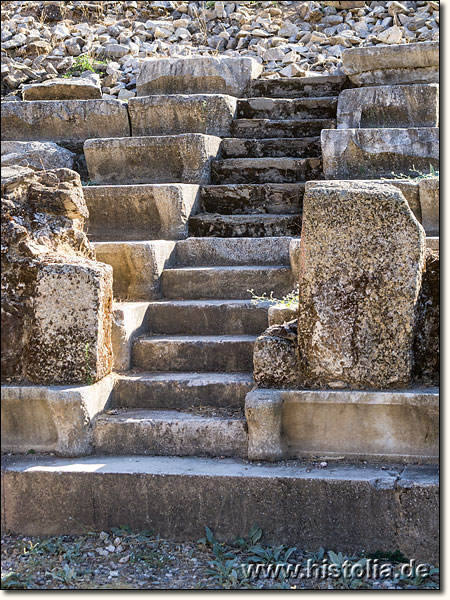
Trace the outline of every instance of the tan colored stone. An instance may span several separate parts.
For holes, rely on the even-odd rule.
[[[251,80],[256,78],[262,73],[263,67],[255,59],[248,57],[204,57],[197,56],[184,58],[164,58],[148,59],[143,62],[137,80],[137,90],[138,96],[143,96],[157,94],[227,94],[238,97],[242,96],[244,91]]]
[[[290,307],[285,306],[281,305],[275,305],[270,307],[268,312],[268,316],[269,326],[276,325],[283,325],[283,324],[293,320],[298,316],[298,304],[295,304]]]
[[[416,128],[411,127],[402,129],[390,128],[322,130],[321,137],[324,176],[328,179],[373,179],[383,177],[403,176],[407,177],[422,172],[428,172],[431,164],[435,169],[439,169],[439,128],[420,127]]]
[[[336,388],[392,388],[410,384],[412,375],[415,314],[425,257],[425,234],[400,191],[394,187],[367,182],[314,182],[306,186],[300,254],[300,284],[298,338],[301,378],[305,385]]]
[[[94,183],[117,184],[158,183],[192,183],[196,184],[208,182],[210,177],[210,161],[217,156],[221,141],[219,137],[209,136],[201,134],[183,134],[185,135],[100,139],[92,139],[85,141],[84,150],[90,178]]]
[[[2,140],[45,141],[51,141],[64,144],[75,142],[82,142],[88,138],[103,137],[125,137],[130,135],[130,129],[126,104],[117,100],[102,100],[56,100],[21,102],[9,102],[2,105],[1,123],[2,135]]]
[[[1,144],[1,163],[2,167],[17,165],[28,167],[34,170],[53,169],[65,168],[72,169],[73,167],[75,154],[64,148],[63,148],[52,142],[40,142],[34,141],[30,142],[12,141],[3,141]]]
[[[219,94],[197,94],[193,95],[168,95],[139,97],[130,99],[128,106],[133,136],[143,136],[170,135],[190,133],[200,133],[225,137],[230,135],[230,127],[236,111],[236,98]]]
[[[128,371],[131,367],[131,353],[133,342],[137,337],[146,332],[147,318],[150,302],[116,302],[113,306],[113,315],[112,338],[114,361],[114,371]]]
[[[433,178],[424,178],[419,181],[419,188],[420,202],[422,217],[422,224],[428,236],[439,236],[439,178]]]
[[[22,88],[22,96],[24,101],[43,100],[68,100],[81,99],[85,100],[92,99],[100,99],[102,96],[101,87],[99,82],[87,77],[82,77],[78,78],[60,78],[47,80],[39,83],[24,85]]]
[[[365,88],[343,90],[339,96],[337,110],[337,129],[371,128],[388,127],[396,128],[415,127],[439,127],[439,84],[413,85],[377,86]]]
[[[255,382],[264,387],[294,387],[300,383],[299,375],[301,368],[298,354],[297,335],[297,322],[294,320],[280,325],[273,325],[266,329],[262,335],[258,337],[254,345],[253,356],[253,374]]]

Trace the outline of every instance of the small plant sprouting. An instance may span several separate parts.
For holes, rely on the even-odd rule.
[[[408,171],[412,175],[408,175],[404,173],[399,173],[391,172],[392,177],[390,179],[394,179],[405,180],[403,179],[419,181],[418,180],[434,178],[439,178],[439,170],[436,170],[431,163],[429,166],[429,172],[420,171],[414,167]],[[388,179],[390,178],[382,178],[384,179]]]
[[[97,60],[94,61],[92,57],[87,54],[83,54],[78,56],[76,60],[72,66],[67,71],[63,76],[63,78],[69,78],[73,76],[77,72],[81,72],[88,71],[95,72],[94,62],[98,64],[107,65],[107,63],[103,61]]]
[[[253,289],[247,291],[252,294],[251,300],[252,304],[256,305],[260,303],[268,303],[272,304],[276,306],[288,308],[294,308],[298,305],[299,299],[299,286],[297,285],[292,292],[281,298],[277,298],[273,296],[273,291],[271,291],[269,296],[265,293],[261,296],[256,295]]]

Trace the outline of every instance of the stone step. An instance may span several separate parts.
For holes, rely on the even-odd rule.
[[[125,185],[83,186],[84,197],[89,211],[88,228],[88,237],[94,241],[123,241],[172,240],[186,238],[188,233],[187,221],[189,216],[197,211],[199,186],[190,184],[143,184],[139,185]]]
[[[189,231],[191,236],[212,236],[229,238],[232,237],[270,237],[287,235],[288,236],[299,236],[301,232],[301,215],[263,214],[233,215],[224,215],[209,213],[203,213],[190,218],[189,223]]]
[[[310,76],[312,77],[294,78],[266,79],[258,79],[251,82],[248,89],[248,97],[296,98],[315,97],[323,97],[338,96],[341,91],[347,87],[352,87],[346,76]]]
[[[237,138],[227,138],[223,139],[221,147],[222,158],[242,158],[253,157],[257,158],[268,157],[292,157],[296,158],[319,157],[321,156],[320,136],[311,136],[313,137],[295,138],[275,138],[259,139]]]
[[[100,415],[93,426],[93,441],[95,453],[120,455],[125,454],[175,456],[228,456],[245,457],[247,453],[247,435],[245,418],[209,417],[194,414],[168,410],[154,411],[122,411],[116,415]]]
[[[140,372],[135,374],[119,375],[117,379],[112,400],[112,406],[118,408],[171,409],[184,410],[191,407],[207,406],[212,407],[230,407],[243,408],[246,394],[253,388],[254,384],[252,373],[209,373],[187,372],[167,372],[153,373]]]
[[[291,120],[280,120],[258,119],[237,119],[232,122],[231,127],[231,137],[240,138],[260,139],[269,138],[296,138],[316,136],[320,135],[323,129],[334,129],[336,126],[336,119],[312,119],[299,121]]]
[[[302,207],[305,184],[301,182],[286,184],[235,184],[202,186],[200,190],[200,203],[201,211],[222,214],[262,214],[266,213],[277,214],[298,214]]]
[[[157,334],[163,333],[169,335],[177,334],[190,335],[258,335],[268,327],[268,303],[255,305],[249,300],[211,300],[169,301],[165,300],[150,303],[147,312],[147,328],[149,332]]]
[[[208,182],[210,175],[210,161],[218,155],[221,141],[219,137],[208,135],[188,133],[187,134],[160,136],[149,136],[122,138],[90,139],[84,143],[84,151],[90,179],[94,184],[113,184],[174,183],[187,183],[196,184]]]
[[[2,526],[13,534],[50,536],[106,530],[126,524],[134,531],[151,529],[155,535],[179,541],[196,541],[203,536],[205,524],[210,526],[218,540],[230,542],[246,534],[255,522],[263,529],[265,545],[287,544],[314,551],[321,546],[348,554],[375,552],[381,548],[394,548],[419,562],[439,564],[439,470],[431,466],[418,466],[328,463],[323,469],[316,462],[285,461],[279,464],[254,464],[235,459],[139,456],[92,456],[64,459],[50,456],[30,455],[5,457],[2,478],[3,487]]]
[[[162,281],[163,296],[167,298],[190,299],[214,298],[251,299],[251,289],[258,295],[273,293],[275,297],[283,296],[291,292],[294,287],[294,279],[290,267],[280,266],[258,266],[248,267],[230,266],[222,267],[199,267],[168,269],[163,272]]]
[[[290,266],[289,249],[291,237],[287,237],[259,238],[214,238],[208,237],[200,238],[192,237],[177,242],[175,248],[175,259],[174,266],[180,267],[219,266],[271,266]]]
[[[256,119],[296,120],[326,118],[336,118],[337,96],[330,97],[294,98],[280,98],[258,97],[238,100],[237,105],[237,118]]]
[[[142,337],[134,342],[133,349],[133,367],[146,371],[168,371],[231,372],[251,371],[253,367],[253,347],[256,337],[247,335],[235,336],[193,335],[195,336],[175,335],[153,336]]]
[[[288,158],[236,158],[234,159],[216,160],[211,163],[211,183],[216,184],[249,183],[290,183],[323,178],[322,171],[322,158],[304,158],[300,159]]]

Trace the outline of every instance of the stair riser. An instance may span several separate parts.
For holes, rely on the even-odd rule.
[[[303,203],[304,187],[303,183],[290,184],[256,185],[244,184],[229,186],[204,186],[201,190],[201,211],[222,214],[260,214],[264,213],[279,214],[296,214],[300,213]]]
[[[247,237],[266,237],[289,236],[299,236],[301,232],[301,215],[293,215],[280,218],[280,219],[274,222],[268,222],[228,223],[219,221],[215,223],[208,220],[192,219],[189,222],[189,234],[192,236],[212,236],[224,238]]]
[[[332,119],[322,120],[300,121],[273,121],[250,119],[242,119],[233,121],[231,128],[231,137],[253,139],[276,138],[298,138],[316,136],[320,136],[322,129],[334,129],[336,126],[336,121]]]
[[[211,179],[212,184],[255,183],[288,183],[303,182],[309,180],[323,178],[321,159],[317,158],[307,162],[303,159],[296,160],[291,158],[282,166],[263,164],[259,165],[254,163],[252,166],[239,165],[234,162],[241,159],[232,159],[234,164],[229,164],[225,161],[216,161],[212,162]]]
[[[244,138],[227,138],[223,140],[221,148],[222,158],[249,158],[253,157],[258,158],[269,157],[280,158],[287,157],[300,158],[321,157],[321,151],[320,138],[317,136],[312,138],[300,139],[291,138],[281,139],[268,139],[264,140],[258,139],[253,140]]]
[[[253,349],[254,341],[230,341],[224,340],[211,342],[201,341],[192,342],[163,340],[159,342],[142,339],[136,341],[133,347],[133,367],[147,371],[159,371],[184,372],[188,371],[211,372],[233,372],[252,371],[253,365]]]
[[[252,335],[258,335],[267,328],[268,324],[267,308],[249,305],[235,307],[231,305],[211,306],[200,307],[196,306],[179,306],[167,304],[161,305],[153,304],[148,311],[148,330],[152,333],[164,333],[168,335],[176,334],[213,335],[237,335],[241,334]]]
[[[343,77],[331,77],[326,79],[321,77],[319,81],[314,82],[309,78],[290,78],[274,80],[262,79],[252,81],[249,87],[248,93],[248,97],[296,98],[313,97],[338,96],[341,91],[347,87],[351,87],[347,79]]]
[[[337,98],[315,98],[299,100],[295,99],[275,99],[258,98],[256,99],[239,100],[237,108],[237,118],[284,120],[294,120],[328,118],[333,118],[336,116]]]
[[[221,420],[213,421],[206,419],[204,423],[197,421],[161,422],[143,421],[131,423],[109,422],[97,421],[93,434],[95,453],[100,454],[126,455],[191,456],[203,456],[216,457],[220,456],[235,457],[245,457],[247,450],[247,437],[245,420]]]
[[[185,272],[178,270],[166,270],[163,275],[163,295],[167,298],[192,299],[209,298],[250,299],[251,295],[248,290],[253,289],[258,296],[273,291],[275,297],[283,296],[292,291],[294,287],[294,279],[290,267],[277,270],[221,271],[191,271]]]
[[[122,379],[117,382],[112,401],[113,407],[128,408],[182,410],[192,406],[203,406],[222,407],[226,406],[243,407],[246,395],[254,385],[253,381],[242,381],[221,383],[213,382],[208,383],[207,376],[205,376],[203,385],[192,385],[190,381],[181,382],[177,380],[153,381],[142,379]]]

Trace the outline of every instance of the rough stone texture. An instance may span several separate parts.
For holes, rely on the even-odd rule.
[[[426,259],[426,269],[422,281],[422,286],[417,304],[416,329],[414,344],[414,376],[418,382],[427,385],[439,385],[440,358],[440,296],[439,255],[438,251],[427,250]]]
[[[435,389],[382,392],[357,391],[303,390],[299,389],[279,390],[255,389],[246,395],[245,407],[249,428],[249,456],[250,460],[301,459],[333,459],[435,463],[439,461],[439,391]]]
[[[93,385],[80,387],[46,386],[2,386],[1,423],[2,452],[25,453],[32,449],[37,452],[53,452],[61,456],[77,456],[91,453],[92,419],[104,409],[110,400],[114,384],[114,375],[109,375]]]
[[[394,187],[366,182],[315,182],[306,186],[300,254],[300,283],[298,337],[301,378],[306,386],[365,388],[390,388],[411,384],[415,314],[425,257],[425,234],[400,191]]]
[[[126,523],[135,531],[150,529],[164,538],[196,541],[204,534],[204,524],[209,522],[219,540],[232,541],[250,529],[256,517],[268,544],[290,544],[303,548],[339,548],[343,553],[374,552],[385,547],[399,549],[407,556],[436,565],[439,561],[439,492],[438,469],[432,466],[396,467],[388,471],[373,465],[331,465],[321,470],[311,463],[251,465],[235,460],[168,457],[120,457],[97,456],[79,459],[76,466],[70,461],[40,456],[6,460],[3,473],[4,497],[1,525],[7,530],[24,535],[58,535],[79,532],[108,530]]]
[[[230,58],[226,57],[197,57],[177,58],[149,59],[143,62],[136,83],[138,96],[161,94],[186,94],[217,93],[240,97],[251,80],[257,78],[261,73],[263,68],[257,61],[249,57]]]
[[[270,307],[268,312],[268,316],[269,326],[278,325],[282,325],[295,319],[298,317],[298,304],[295,304],[289,307],[282,305],[275,305]]]
[[[218,136],[229,136],[231,122],[236,112],[236,98],[230,96],[218,94],[197,94],[195,95],[170,95],[138,97],[130,99],[128,106],[133,136],[145,136],[168,135],[191,133],[199,133]]]
[[[112,274],[111,268],[94,260],[94,253],[83,230],[87,211],[78,174],[67,169],[36,172],[21,166],[2,169],[2,380],[9,382],[24,382],[44,384],[93,382],[110,373],[112,363],[111,332]]]
[[[253,356],[253,371],[255,383],[265,387],[294,387],[301,382],[300,374],[301,366],[298,353],[297,334],[297,319],[278,325],[272,325],[255,341]]]
[[[352,48],[342,52],[343,70],[354,85],[384,85],[422,83],[439,83],[439,42],[425,42],[411,44]]]
[[[113,291],[115,299],[128,300],[149,300],[161,297],[161,277],[163,270],[173,264],[175,242],[162,240],[142,242],[95,242],[94,245],[97,259],[113,267]]]
[[[219,137],[209,136],[201,134],[184,134],[180,135],[157,137],[146,137],[95,139],[87,140],[84,145],[86,160],[91,180],[96,183],[113,184],[161,183],[192,183],[196,184],[208,182],[210,177],[210,162],[218,153],[221,141]]]
[[[411,176],[411,171],[420,172],[428,172],[431,164],[435,169],[439,169],[439,128],[407,128],[401,129],[389,128],[369,129],[323,130],[321,136],[323,163],[323,171],[326,179],[371,179],[403,174],[407,176]]]
[[[372,128],[386,127],[390,128],[425,127],[439,127],[439,84],[429,84],[427,85],[389,85],[364,88],[343,90],[339,96],[337,110],[337,129]]]
[[[19,102],[9,102],[2,105],[1,120],[2,140],[24,140],[53,141],[64,145],[76,142],[82,142],[89,138],[102,137],[125,137],[130,135],[130,129],[126,104],[118,100],[63,100]]]
[[[1,144],[1,167],[18,165],[30,168],[34,170],[44,170],[64,168],[73,169],[75,154],[64,148],[63,148],[52,142],[40,142],[34,141],[30,142],[14,141],[3,141]]]
[[[424,178],[419,181],[419,188],[420,202],[422,217],[422,224],[428,236],[439,236],[439,178]]]
[[[193,216],[189,220],[189,231],[191,236],[208,237],[212,236],[225,238],[236,237],[252,238],[263,237],[292,236],[299,235],[301,230],[301,215],[264,214],[246,215],[225,215],[206,213]]]
[[[191,215],[197,212],[199,186],[186,184],[156,184],[146,185],[87,186],[83,188],[84,195],[89,212],[88,227],[87,231],[90,239],[98,241],[143,240],[154,240],[158,239],[169,240],[186,238],[188,234],[188,220]]]
[[[102,95],[101,87],[99,81],[99,77],[97,76],[98,81],[91,77],[50,79],[40,83],[25,85],[22,88],[22,96],[24,101],[45,100],[77,100],[100,99]]]

